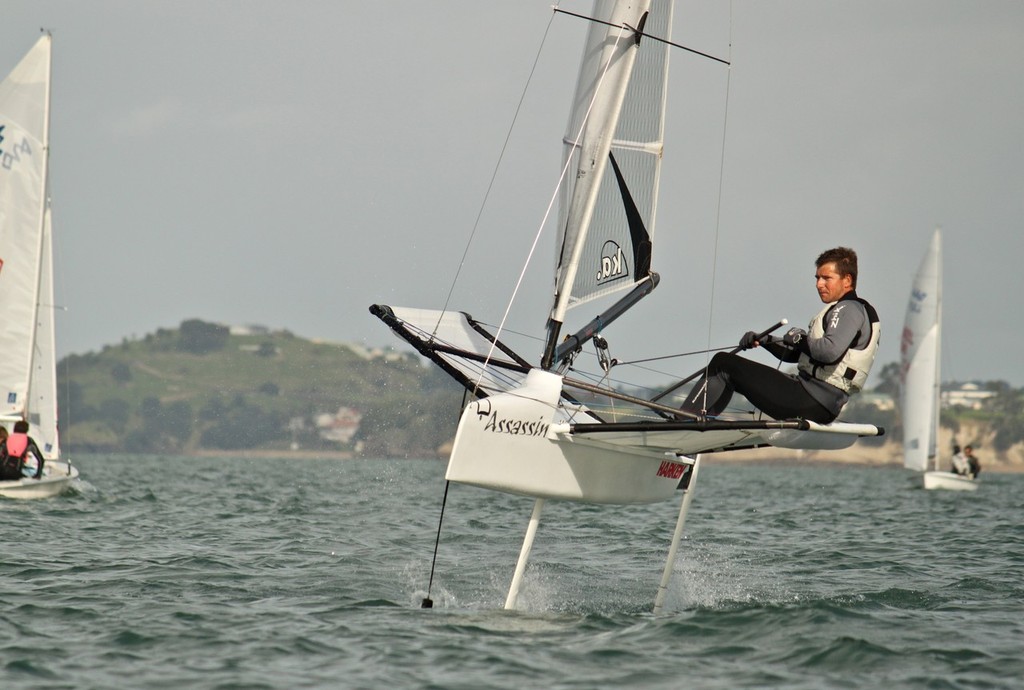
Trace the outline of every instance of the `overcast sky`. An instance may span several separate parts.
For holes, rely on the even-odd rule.
[[[366,309],[372,302],[433,308],[445,303],[535,59],[538,63],[450,304],[492,324],[501,319],[557,181],[560,149],[584,28],[580,20],[552,14],[550,0],[228,1],[5,0],[0,33],[0,73],[10,71],[46,27],[55,34],[51,169],[57,254],[60,354],[83,353],[193,319],[286,328],[303,337],[386,345],[399,344]],[[874,303],[884,320],[880,363],[895,361],[911,280],[935,227],[943,227],[945,247],[943,379],[1002,379],[1024,387],[1024,327],[1017,315],[1024,288],[1024,1],[921,0],[680,2],[675,15],[674,40],[732,61],[731,68],[678,51],[672,57],[666,150],[653,263],[663,283],[637,310],[607,332],[614,357],[630,359],[731,344],[747,329],[766,327],[782,316],[802,326],[819,307],[813,284],[813,259],[824,248],[848,244],[861,254],[860,294]],[[539,332],[547,311],[553,238],[547,228],[511,318],[515,328]],[[591,3],[566,0],[563,8],[588,13]]]

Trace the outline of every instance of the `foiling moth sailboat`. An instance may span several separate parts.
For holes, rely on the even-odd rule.
[[[15,498],[44,498],[62,493],[79,474],[69,462],[61,461],[57,425],[57,410],[51,219],[48,190],[49,110],[52,36],[43,36],[0,85],[0,315],[0,422],[9,429],[16,421],[30,422],[30,432],[45,459],[43,477],[0,481],[0,496]]]
[[[903,428],[904,466],[920,474],[920,485],[926,489],[938,489],[972,491],[978,488],[977,480],[967,476],[938,469],[937,436],[939,425],[941,322],[942,306],[942,254],[941,231],[936,228],[928,249],[915,275],[907,310],[901,341],[901,405]]]
[[[679,489],[694,488],[701,454],[771,445],[788,448],[837,449],[851,445],[859,437],[881,434],[876,426],[839,423],[821,425],[803,420],[745,419],[732,420],[695,418],[666,403],[678,384],[649,397],[635,397],[567,375],[575,357],[591,341],[602,352],[602,331],[655,288],[660,278],[652,269],[652,238],[661,167],[673,2],[669,0],[596,0],[589,27],[563,150],[563,171],[554,298],[547,324],[545,346],[537,364],[515,351],[492,330],[465,313],[374,305],[369,310],[401,337],[458,381],[475,400],[464,407],[446,472],[449,481],[536,498],[533,511],[505,605],[513,609],[545,499],[611,504],[640,504],[671,500]],[[573,307],[629,290],[598,316],[563,338],[567,315]],[[684,491],[675,533],[654,607],[660,609],[692,492]]]

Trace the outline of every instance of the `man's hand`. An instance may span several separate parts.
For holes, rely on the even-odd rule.
[[[803,329],[797,328],[791,328],[783,337],[783,343],[791,347],[798,347],[799,345],[807,335]]]
[[[757,337],[757,333],[753,331],[747,331],[741,338],[739,342],[739,347],[743,350],[750,349],[758,345]]]

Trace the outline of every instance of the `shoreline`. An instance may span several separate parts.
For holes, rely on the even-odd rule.
[[[902,465],[899,455],[886,446],[879,448],[859,448],[855,446],[846,453],[842,451],[808,451],[788,450],[770,447],[723,453],[704,454],[705,463],[718,464],[796,466],[853,466],[901,469]],[[245,450],[200,450],[182,454],[186,457],[205,458],[238,458],[304,460],[401,459],[403,458],[372,458],[349,451],[329,451],[276,449],[249,449]],[[1024,473],[1024,463],[1003,462],[998,460],[986,461],[983,455],[982,473]],[[411,462],[436,460],[445,461],[445,456],[440,454],[430,457],[404,458]]]
[[[886,444],[878,447],[855,445],[847,449],[823,451],[812,451],[790,450],[771,447],[738,451],[720,454],[710,454],[706,456],[709,460],[726,464],[732,463],[753,464],[773,464],[790,466],[825,465],[839,466],[843,465],[903,469],[902,447],[895,444]],[[982,473],[1006,473],[1011,474],[1024,473],[1024,462],[1015,461],[1004,456],[988,456],[981,454],[981,463]],[[948,469],[949,458],[940,458],[940,470]]]

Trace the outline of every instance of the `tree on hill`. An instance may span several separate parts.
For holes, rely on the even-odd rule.
[[[207,426],[200,436],[201,445],[206,448],[229,449],[244,449],[255,448],[285,437],[286,425],[281,415],[266,411],[257,405],[247,403],[239,394],[230,405],[217,398],[213,400],[201,411],[201,415]]]
[[[989,401],[992,422],[996,432],[994,443],[998,451],[1005,451],[1015,444],[1024,441],[1024,390],[1013,390],[1008,387],[1000,392]]]
[[[223,349],[227,342],[231,332],[226,326],[202,321],[198,319],[191,319],[182,322],[179,337],[179,348],[184,351],[199,355],[205,354]]]

